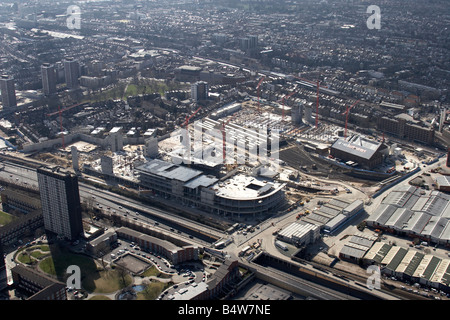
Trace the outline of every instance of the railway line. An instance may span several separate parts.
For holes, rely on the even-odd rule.
[[[98,202],[106,201],[128,209],[134,212],[138,211],[147,217],[152,219],[171,228],[175,228],[198,237],[204,241],[212,243],[225,236],[225,233],[219,230],[201,225],[174,213],[151,206],[142,201],[135,200],[106,190],[102,190],[88,184],[79,182],[80,197],[83,199],[94,200]],[[38,191],[37,176],[35,169],[41,165],[31,162],[29,168],[26,161],[11,162],[9,158],[8,160],[3,159],[2,166],[3,176],[0,171],[0,177],[6,180],[10,180],[11,184],[19,184],[23,187],[30,188]],[[120,215],[117,210],[115,214]],[[142,217],[137,217],[137,219],[142,219]]]

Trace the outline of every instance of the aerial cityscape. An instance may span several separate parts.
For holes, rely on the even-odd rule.
[[[450,300],[450,13],[448,0],[103,0],[74,1],[30,0],[0,0],[0,300],[144,300],[185,301],[177,315],[270,315],[270,301],[345,300]],[[207,307],[207,301],[228,301],[220,311]],[[258,301],[268,302],[251,309],[236,308],[240,304]],[[205,301],[205,307],[192,307],[187,301]]]

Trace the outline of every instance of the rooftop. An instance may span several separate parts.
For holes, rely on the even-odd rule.
[[[234,199],[241,199],[245,198],[250,199],[255,199],[273,192],[280,189],[282,186],[282,184],[274,182],[270,182],[256,177],[248,176],[242,174],[238,174],[228,179],[223,182],[216,183],[213,187],[217,195],[222,197]]]
[[[170,179],[179,180],[177,181],[187,182],[196,177],[202,175],[202,171],[191,169],[186,167],[180,166],[164,161],[157,159],[155,159],[135,168],[137,170],[146,174],[151,174]]]

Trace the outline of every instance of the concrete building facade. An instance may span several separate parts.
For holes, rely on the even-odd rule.
[[[0,78],[0,88],[3,107],[4,109],[16,107],[17,105],[15,86],[15,83],[13,78],[7,75],[2,75]]]
[[[76,239],[82,234],[83,230],[81,212],[81,207],[77,176],[61,170],[57,167],[53,169],[42,167],[37,169],[38,181],[41,198],[42,210],[45,229],[70,240]]]

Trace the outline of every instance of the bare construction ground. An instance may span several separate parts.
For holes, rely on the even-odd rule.
[[[310,155],[308,151],[304,150],[304,146],[290,143],[284,148],[279,150],[280,159],[286,162],[290,166],[298,170],[312,176],[323,177],[333,180],[342,180],[362,184],[366,186],[371,186],[377,183],[375,182],[356,178],[346,174],[343,170],[333,166]],[[314,164],[317,169],[312,169]]]

